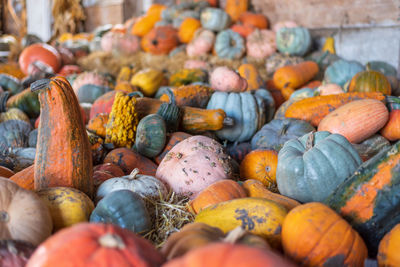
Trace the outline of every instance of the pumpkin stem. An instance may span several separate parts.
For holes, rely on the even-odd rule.
[[[136,169],[133,169],[131,173],[129,175],[129,179],[135,179],[136,175],[139,173],[139,169],[138,168],[134,168]]]
[[[0,211],[0,222],[8,222],[10,218],[9,217],[8,213],[5,211]]]
[[[314,135],[315,131],[312,131],[309,135],[306,142],[306,151],[310,149],[314,146],[314,141],[315,137]]]
[[[125,249],[126,246],[125,245],[121,237],[115,234],[112,234],[108,233],[106,234],[101,236],[98,241],[99,241],[100,245],[107,248],[112,248]]]
[[[42,80],[38,80],[32,83],[30,87],[31,88],[31,92],[33,92],[47,88],[48,88],[49,84],[52,81],[49,79],[40,79]]]
[[[226,126],[231,127],[235,125],[234,120],[233,118],[229,117],[225,117],[223,121],[223,125]]]
[[[228,233],[228,234],[223,240],[223,242],[227,243],[234,244],[240,239],[248,232],[240,226],[237,227]]]
[[[329,51],[325,51],[316,61],[316,62],[319,67],[322,62],[327,56],[330,52]]]
[[[143,98],[144,96],[142,92],[138,91],[135,91],[128,94],[129,97],[136,97]]]
[[[289,123],[285,121],[283,124],[282,128],[279,133],[279,136],[286,134],[287,130],[289,127]]]
[[[6,104],[9,96],[9,92],[4,92],[0,94],[0,113],[2,113],[6,111]]]
[[[172,104],[176,105],[175,95],[173,93],[171,89],[172,88],[168,88],[165,90],[165,94],[168,96],[169,100],[169,104]]]
[[[369,62],[366,64],[366,70],[369,71],[371,70],[371,66]]]

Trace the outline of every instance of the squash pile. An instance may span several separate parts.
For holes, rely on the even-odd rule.
[[[312,51],[310,31],[289,20],[271,24],[264,15],[249,10],[249,1],[227,0],[224,7],[218,7],[217,0],[204,1],[183,1],[179,4],[168,6],[153,4],[143,16],[127,21],[124,25],[104,26],[91,33],[63,34],[49,45],[36,40],[21,51],[18,60],[0,64],[0,266],[297,266],[363,266],[368,261],[377,261],[378,266],[400,266],[400,227],[400,97],[396,68],[384,62],[373,61],[366,64],[341,58],[335,54],[334,39],[330,36],[319,51]],[[79,60],[99,53],[120,62],[118,73],[87,69]],[[155,59],[181,64],[177,71],[150,64]]]

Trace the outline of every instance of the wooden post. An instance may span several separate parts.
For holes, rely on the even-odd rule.
[[[51,0],[26,0],[28,33],[33,34],[41,38],[45,43],[51,38],[52,34],[52,14],[51,10],[52,10]]]

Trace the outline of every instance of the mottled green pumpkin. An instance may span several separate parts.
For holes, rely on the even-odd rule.
[[[129,190],[119,190],[110,193],[100,200],[90,217],[90,222],[97,223],[110,223],[137,233],[143,233],[151,229],[151,223],[149,215],[144,202],[140,195]]]
[[[0,87],[8,91],[12,94],[16,94],[23,90],[23,87],[20,81],[16,78],[10,75],[4,74],[0,74]]]
[[[7,105],[6,103],[7,108],[17,108],[21,110],[31,118],[36,118],[39,116],[40,112],[40,103],[38,99],[38,92],[33,92],[28,88],[17,94],[12,96],[7,100]]]
[[[280,28],[276,35],[276,40],[277,48],[281,54],[286,54],[292,56],[304,56],[308,52],[311,47],[311,42],[312,42],[310,33],[307,28],[299,27],[293,28]]]
[[[392,91],[392,95],[396,95],[396,96],[400,95],[400,83],[398,79],[397,78],[397,72],[396,68],[389,64],[385,62],[381,61],[371,61],[366,64],[367,68],[367,69],[372,70],[378,71],[384,74],[388,79],[391,85]]]
[[[297,139],[293,139],[285,143],[278,155],[278,162],[276,174],[276,179],[279,191],[283,195],[292,198],[301,202],[319,202],[323,200],[333,192],[336,188],[340,184],[355,171],[362,162],[357,152],[347,140],[344,136],[337,134],[331,134],[325,131],[317,132],[311,132]]]
[[[208,72],[202,69],[182,69],[170,76],[169,81],[169,85],[171,86],[175,86],[188,85],[195,82],[204,82],[208,81]]]
[[[165,123],[167,132],[176,132],[178,129],[181,119],[182,113],[180,108],[176,105],[172,103],[162,103],[157,113],[159,115],[162,117]]]
[[[359,72],[363,71],[365,69],[364,68],[359,62],[355,61],[349,61],[341,59],[334,62],[325,70],[324,81],[327,83],[333,83],[337,84],[342,87],[355,75]]]
[[[110,88],[106,86],[102,86],[93,84],[86,84],[77,89],[76,91],[77,97],[80,103],[94,103],[96,99],[103,95],[109,91],[110,91]]]
[[[150,114],[141,119],[138,125],[136,135],[135,143],[137,151],[141,154],[149,158],[157,156],[161,152],[164,147],[166,140],[166,127],[165,123],[163,119],[160,115],[156,114]]]
[[[229,29],[230,30],[225,30],[220,32],[217,34],[214,48],[216,53],[220,58],[229,59],[238,59],[242,57],[245,51],[245,43],[243,38],[237,33]]]

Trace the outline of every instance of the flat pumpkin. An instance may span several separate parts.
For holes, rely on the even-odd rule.
[[[143,37],[141,41],[141,46],[144,51],[153,54],[158,55],[167,54],[179,44],[178,36],[178,32],[173,27],[169,26],[159,26],[154,28]]]
[[[369,70],[357,73],[351,80],[348,90],[350,92],[380,92],[386,95],[391,95],[391,86],[389,80],[385,76],[385,75],[377,71]]]
[[[229,29],[228,30],[224,30],[218,33],[216,37],[214,48],[216,55],[221,58],[233,60],[234,59],[238,59],[242,57],[245,51],[245,44],[244,40],[241,35]]]

